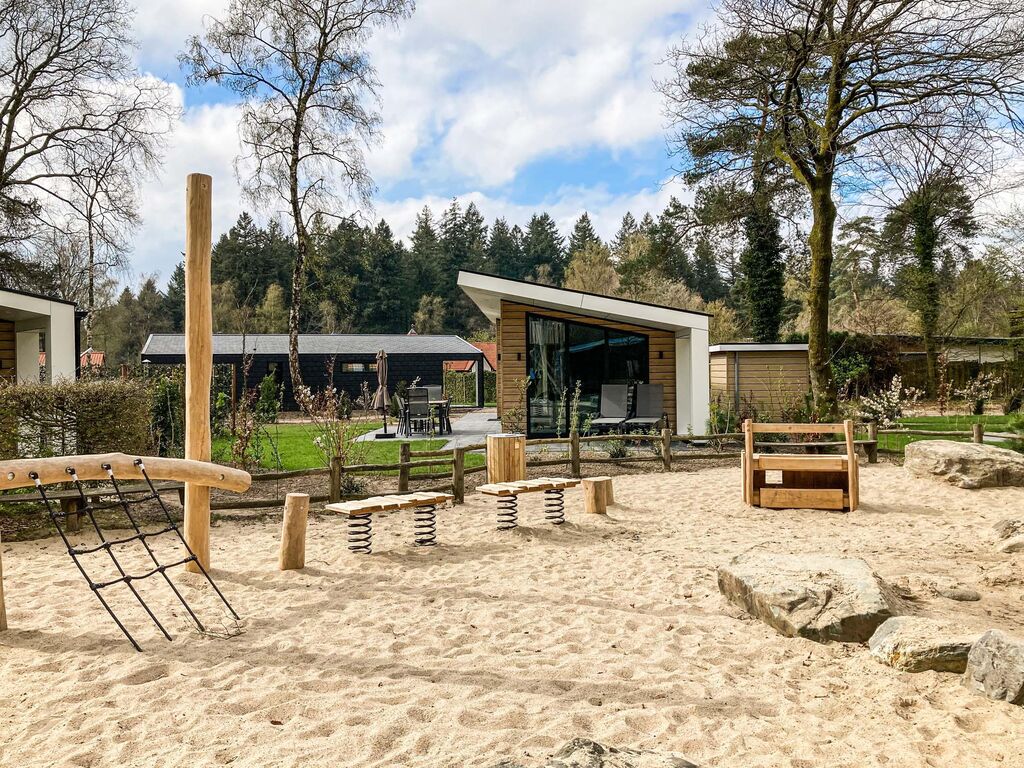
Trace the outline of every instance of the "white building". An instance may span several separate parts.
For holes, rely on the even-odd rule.
[[[20,291],[0,289],[0,379],[21,382],[39,382],[42,374],[47,383],[76,377],[77,352],[79,344],[79,327],[75,303]],[[45,352],[45,370],[40,365],[40,351]]]

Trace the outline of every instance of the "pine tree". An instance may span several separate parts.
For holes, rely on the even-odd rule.
[[[165,295],[165,314],[168,320],[171,332],[184,332],[185,294],[185,281],[184,264],[182,260],[175,268],[169,281]]]
[[[512,229],[510,229],[506,220],[498,217],[491,228],[490,237],[487,249],[487,266],[489,271],[502,277],[520,279],[524,276],[521,237],[517,240]]]
[[[274,283],[269,286],[262,301],[255,311],[252,326],[253,332],[278,334],[287,333],[288,327],[288,310],[284,290],[281,285]]]
[[[661,272],[663,276],[674,282],[681,282],[692,288],[693,277],[686,248],[686,238],[694,223],[692,212],[689,208],[681,204],[677,198],[673,197],[652,227],[648,225],[651,250],[652,267]]]
[[[639,233],[639,228],[635,219],[631,213],[627,212],[623,218],[618,231],[612,241],[611,248],[613,255],[618,256],[626,246],[630,237]]]
[[[779,229],[779,221],[767,201],[757,197],[743,223],[748,245],[740,256],[742,276],[739,286],[742,307],[754,341],[761,343],[777,343],[785,303],[783,291],[785,277],[782,255],[782,241]]]
[[[401,267],[403,259],[403,249],[394,241],[391,230],[383,218],[372,232],[367,233],[364,254],[363,278],[356,288],[356,295],[362,314],[359,330],[363,332],[382,333],[400,333],[406,329],[410,318],[404,311],[407,290],[402,279]]]
[[[573,231],[570,237],[568,248],[568,258],[570,259],[577,253],[584,250],[589,244],[599,245],[603,244],[601,240],[594,229],[590,218],[587,212],[583,212],[574,225]]]
[[[698,237],[693,254],[693,261],[691,266],[692,282],[691,286],[707,303],[723,299],[728,295],[728,291],[723,281],[716,262],[714,250],[710,239],[705,232]]]
[[[564,239],[559,233],[552,217],[546,213],[532,215],[528,226],[523,245],[524,255],[524,265],[528,276],[538,277],[542,273],[555,284],[561,284],[564,274],[565,262]]]

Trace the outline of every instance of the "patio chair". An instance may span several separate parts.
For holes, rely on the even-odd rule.
[[[596,431],[609,431],[622,425],[628,417],[628,385],[602,385],[601,390],[600,410],[598,418],[593,419],[590,423],[591,428]]]
[[[430,401],[440,401],[444,399],[443,388],[441,385],[427,385],[425,388],[428,394]]]
[[[407,422],[408,434],[415,432],[432,435],[435,430],[434,424],[433,411],[426,388],[409,388],[409,399],[407,409]]]
[[[634,416],[626,420],[622,426],[627,429],[647,429],[660,427],[665,420],[663,397],[663,385],[637,384],[636,388]]]
[[[397,407],[398,415],[398,422],[397,431],[399,435],[409,435],[407,401],[403,398],[397,395],[394,398]]]

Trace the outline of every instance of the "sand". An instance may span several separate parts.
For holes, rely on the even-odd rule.
[[[901,586],[918,613],[960,617],[1024,633],[1024,555],[999,555],[992,544],[991,525],[1008,514],[1024,512],[1024,489],[963,490],[908,476],[897,466],[881,465],[862,468],[862,510],[851,514],[746,509],[741,503],[739,469],[617,477],[618,506],[606,517],[584,516],[579,490],[566,494],[570,523],[556,529],[543,523],[539,495],[524,498],[519,531],[495,532],[493,500],[476,495],[439,518],[440,548],[413,549],[409,517],[393,515],[377,524],[373,556],[348,554],[341,519],[311,520],[305,571],[276,571],[279,523],[223,523],[212,532],[217,581],[244,618],[235,631],[197,577],[178,573],[177,580],[211,624],[234,637],[199,636],[155,581],[145,589],[177,638],[166,643],[124,593],[116,602],[146,650],[135,654],[87,589],[57,540],[2,545],[11,630],[0,635],[0,765],[153,766],[491,766],[505,756],[534,764],[577,735],[616,745],[679,751],[704,766],[971,766],[1024,766],[1024,708],[993,702],[961,688],[956,675],[900,673],[873,660],[865,648],[784,638],[731,605],[716,590],[715,567],[741,551],[819,552],[863,557],[885,578]],[[952,602],[934,592],[955,582],[975,587],[985,596],[977,603]]]

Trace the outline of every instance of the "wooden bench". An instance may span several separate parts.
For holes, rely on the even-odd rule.
[[[803,508],[851,511],[857,509],[859,502],[859,472],[853,436],[853,422],[848,420],[840,424],[788,424],[756,423],[748,419],[743,423],[744,447],[742,457],[744,502],[750,505],[771,508]],[[845,454],[814,454],[754,453],[755,437],[758,433],[813,434],[843,434],[845,439],[840,445],[846,448]],[[781,482],[769,483],[766,476],[769,471],[781,471]],[[786,443],[772,443],[773,447],[785,447]]]
[[[454,501],[453,494],[429,492],[416,492],[407,494],[378,496],[365,499],[336,503],[326,505],[326,510],[348,515],[348,550],[358,554],[370,554],[372,542],[371,516],[378,512],[411,509],[415,510],[414,521],[414,546],[432,546],[436,544],[436,507]]]
[[[559,525],[565,522],[564,509],[564,489],[579,486],[581,480],[569,478],[537,478],[539,479],[486,484],[476,488],[479,492],[497,497],[498,510],[497,517],[497,530],[510,530],[517,527],[518,503],[518,496],[525,493],[545,492],[545,519],[555,525]]]
[[[69,532],[78,532],[80,528],[80,511],[82,496],[77,489],[47,492],[47,500],[59,502],[62,514],[66,521],[66,527]],[[83,488],[87,504],[92,504],[107,498],[117,498],[118,492],[110,486],[103,486],[92,488]],[[0,494],[0,502],[5,504],[18,503],[44,503],[43,497],[37,492],[32,493]],[[177,491],[180,505],[184,506],[184,483],[171,482],[167,483],[153,483],[158,493]],[[130,485],[126,484],[120,487],[120,493],[126,496],[151,492],[149,486],[140,484]]]

